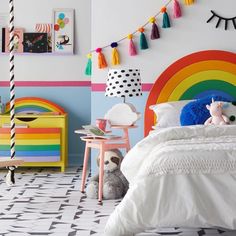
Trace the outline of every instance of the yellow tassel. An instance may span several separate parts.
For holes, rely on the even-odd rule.
[[[112,65],[119,65],[120,63],[119,53],[117,49],[118,44],[117,42],[113,42],[112,44],[111,42],[112,52]]]
[[[194,4],[195,0],[183,0],[185,1],[185,5],[190,5]]]
[[[120,64],[119,53],[117,49],[118,48],[113,48],[112,51],[112,65],[119,65]]]

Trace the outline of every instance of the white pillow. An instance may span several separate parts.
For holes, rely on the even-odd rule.
[[[177,101],[161,103],[160,104],[152,105],[148,108],[152,110],[153,110],[157,117],[157,124],[152,128],[163,128],[175,126],[180,126],[180,115],[183,107],[190,102],[194,100],[180,100],[182,101]]]

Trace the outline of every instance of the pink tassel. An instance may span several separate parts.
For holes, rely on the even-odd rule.
[[[129,54],[130,56],[134,56],[137,55],[137,51],[134,43],[132,39],[134,37],[132,36],[134,35],[130,34],[126,37],[130,40],[129,45]]]
[[[173,16],[174,18],[178,18],[182,16],[181,8],[179,3],[178,0],[174,0],[173,11]]]

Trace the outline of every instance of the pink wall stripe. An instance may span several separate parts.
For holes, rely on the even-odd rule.
[[[72,86],[79,87],[89,87],[91,86],[91,82],[89,81],[16,81],[15,84],[16,86],[21,87],[68,87]],[[3,87],[7,87],[9,86],[9,82],[7,81],[0,81],[0,86]]]
[[[95,92],[104,92],[105,90],[106,84],[104,83],[93,83],[91,84],[91,81],[16,81],[15,84],[19,87],[89,87],[91,86],[91,90]],[[150,91],[153,85],[152,83],[144,83],[146,84],[142,84],[142,89],[145,93],[145,91]],[[7,81],[0,81],[0,87],[9,87],[9,82]]]
[[[106,84],[96,83],[94,83],[90,86],[92,87],[92,91],[99,92],[104,92],[105,90]],[[142,84],[142,89],[145,93],[145,91],[150,91],[153,85],[152,83],[144,83],[146,84]]]

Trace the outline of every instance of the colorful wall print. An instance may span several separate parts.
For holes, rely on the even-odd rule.
[[[23,51],[23,35],[24,29],[22,28],[15,28],[14,31],[14,51],[18,53],[22,53]],[[10,36],[9,29],[7,28],[3,28],[2,34],[4,38],[5,36],[5,52],[9,53],[10,41]]]
[[[48,40],[47,33],[24,33],[24,52],[35,53],[43,53],[48,52]]]
[[[48,39],[48,52],[52,52],[52,24],[48,23],[38,23],[37,25],[36,23],[35,30],[36,32],[41,33],[47,33]]]
[[[53,23],[54,27],[53,40],[53,50],[54,52],[67,53],[73,53],[74,51],[74,9],[54,9],[53,14]]]

